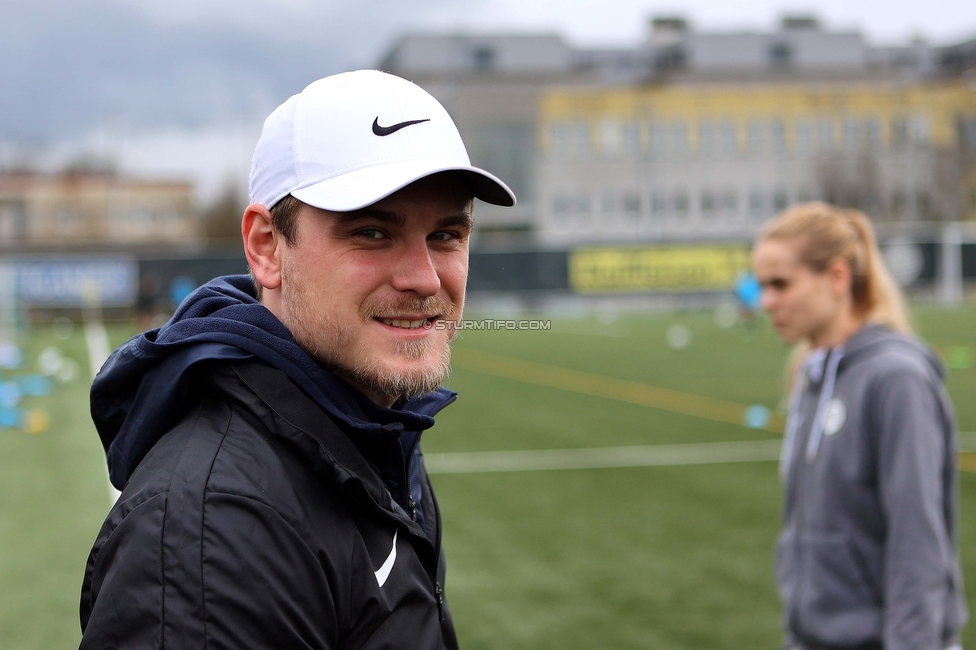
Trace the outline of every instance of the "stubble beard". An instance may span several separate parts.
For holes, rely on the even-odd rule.
[[[353,340],[353,326],[344,325],[326,314],[316,318],[311,309],[301,282],[282,269],[282,301],[287,319],[286,324],[298,345],[323,366],[355,386],[363,387],[382,394],[394,401],[401,397],[409,398],[434,392],[450,374],[451,346],[457,331],[450,329],[446,340],[425,339],[414,341],[394,341],[393,350],[395,357],[414,361],[439,356],[433,363],[426,363],[414,369],[400,369],[387,362],[363,343],[348,352],[348,359],[343,359],[342,351],[346,351]],[[367,300],[360,306],[359,315],[363,323],[370,324],[375,317],[399,314],[438,314],[445,316],[454,313],[455,303],[433,296],[425,298],[404,295],[386,300]],[[437,346],[442,348],[438,355]]]

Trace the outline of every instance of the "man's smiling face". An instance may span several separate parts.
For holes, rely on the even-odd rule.
[[[469,189],[458,177],[445,173],[424,178],[361,210],[339,213],[301,205],[291,246],[282,239],[278,251],[281,272],[280,317],[302,348],[379,404],[390,403],[401,395],[413,395],[432,391],[447,377],[454,327],[436,327],[437,320],[460,320],[467,276],[472,199]]]

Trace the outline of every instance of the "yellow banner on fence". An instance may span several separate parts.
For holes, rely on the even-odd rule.
[[[740,245],[716,245],[631,248],[582,248],[571,252],[569,260],[570,287],[578,293],[614,293],[646,291],[713,290],[731,289],[738,274],[750,268],[750,253],[748,247]]]

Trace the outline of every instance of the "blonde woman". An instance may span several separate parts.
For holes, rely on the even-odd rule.
[[[938,650],[958,647],[958,635],[967,618],[956,546],[956,434],[953,410],[945,391],[943,366],[930,350],[910,333],[899,291],[884,266],[870,223],[863,214],[821,203],[799,205],[777,216],[762,229],[753,252],[753,267],[762,287],[762,304],[782,340],[797,344],[790,365],[789,413],[781,463],[785,492],[782,529],[777,548],[777,580],[784,607],[785,647],[807,650],[831,648]]]

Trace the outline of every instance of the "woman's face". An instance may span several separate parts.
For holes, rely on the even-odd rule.
[[[791,239],[765,239],[756,244],[752,254],[754,271],[762,287],[762,307],[769,315],[772,323],[778,334],[785,342],[792,343],[802,340],[816,341],[831,328],[843,309],[842,290],[839,296],[837,278],[831,267],[819,273],[802,263],[798,254],[798,241]]]

